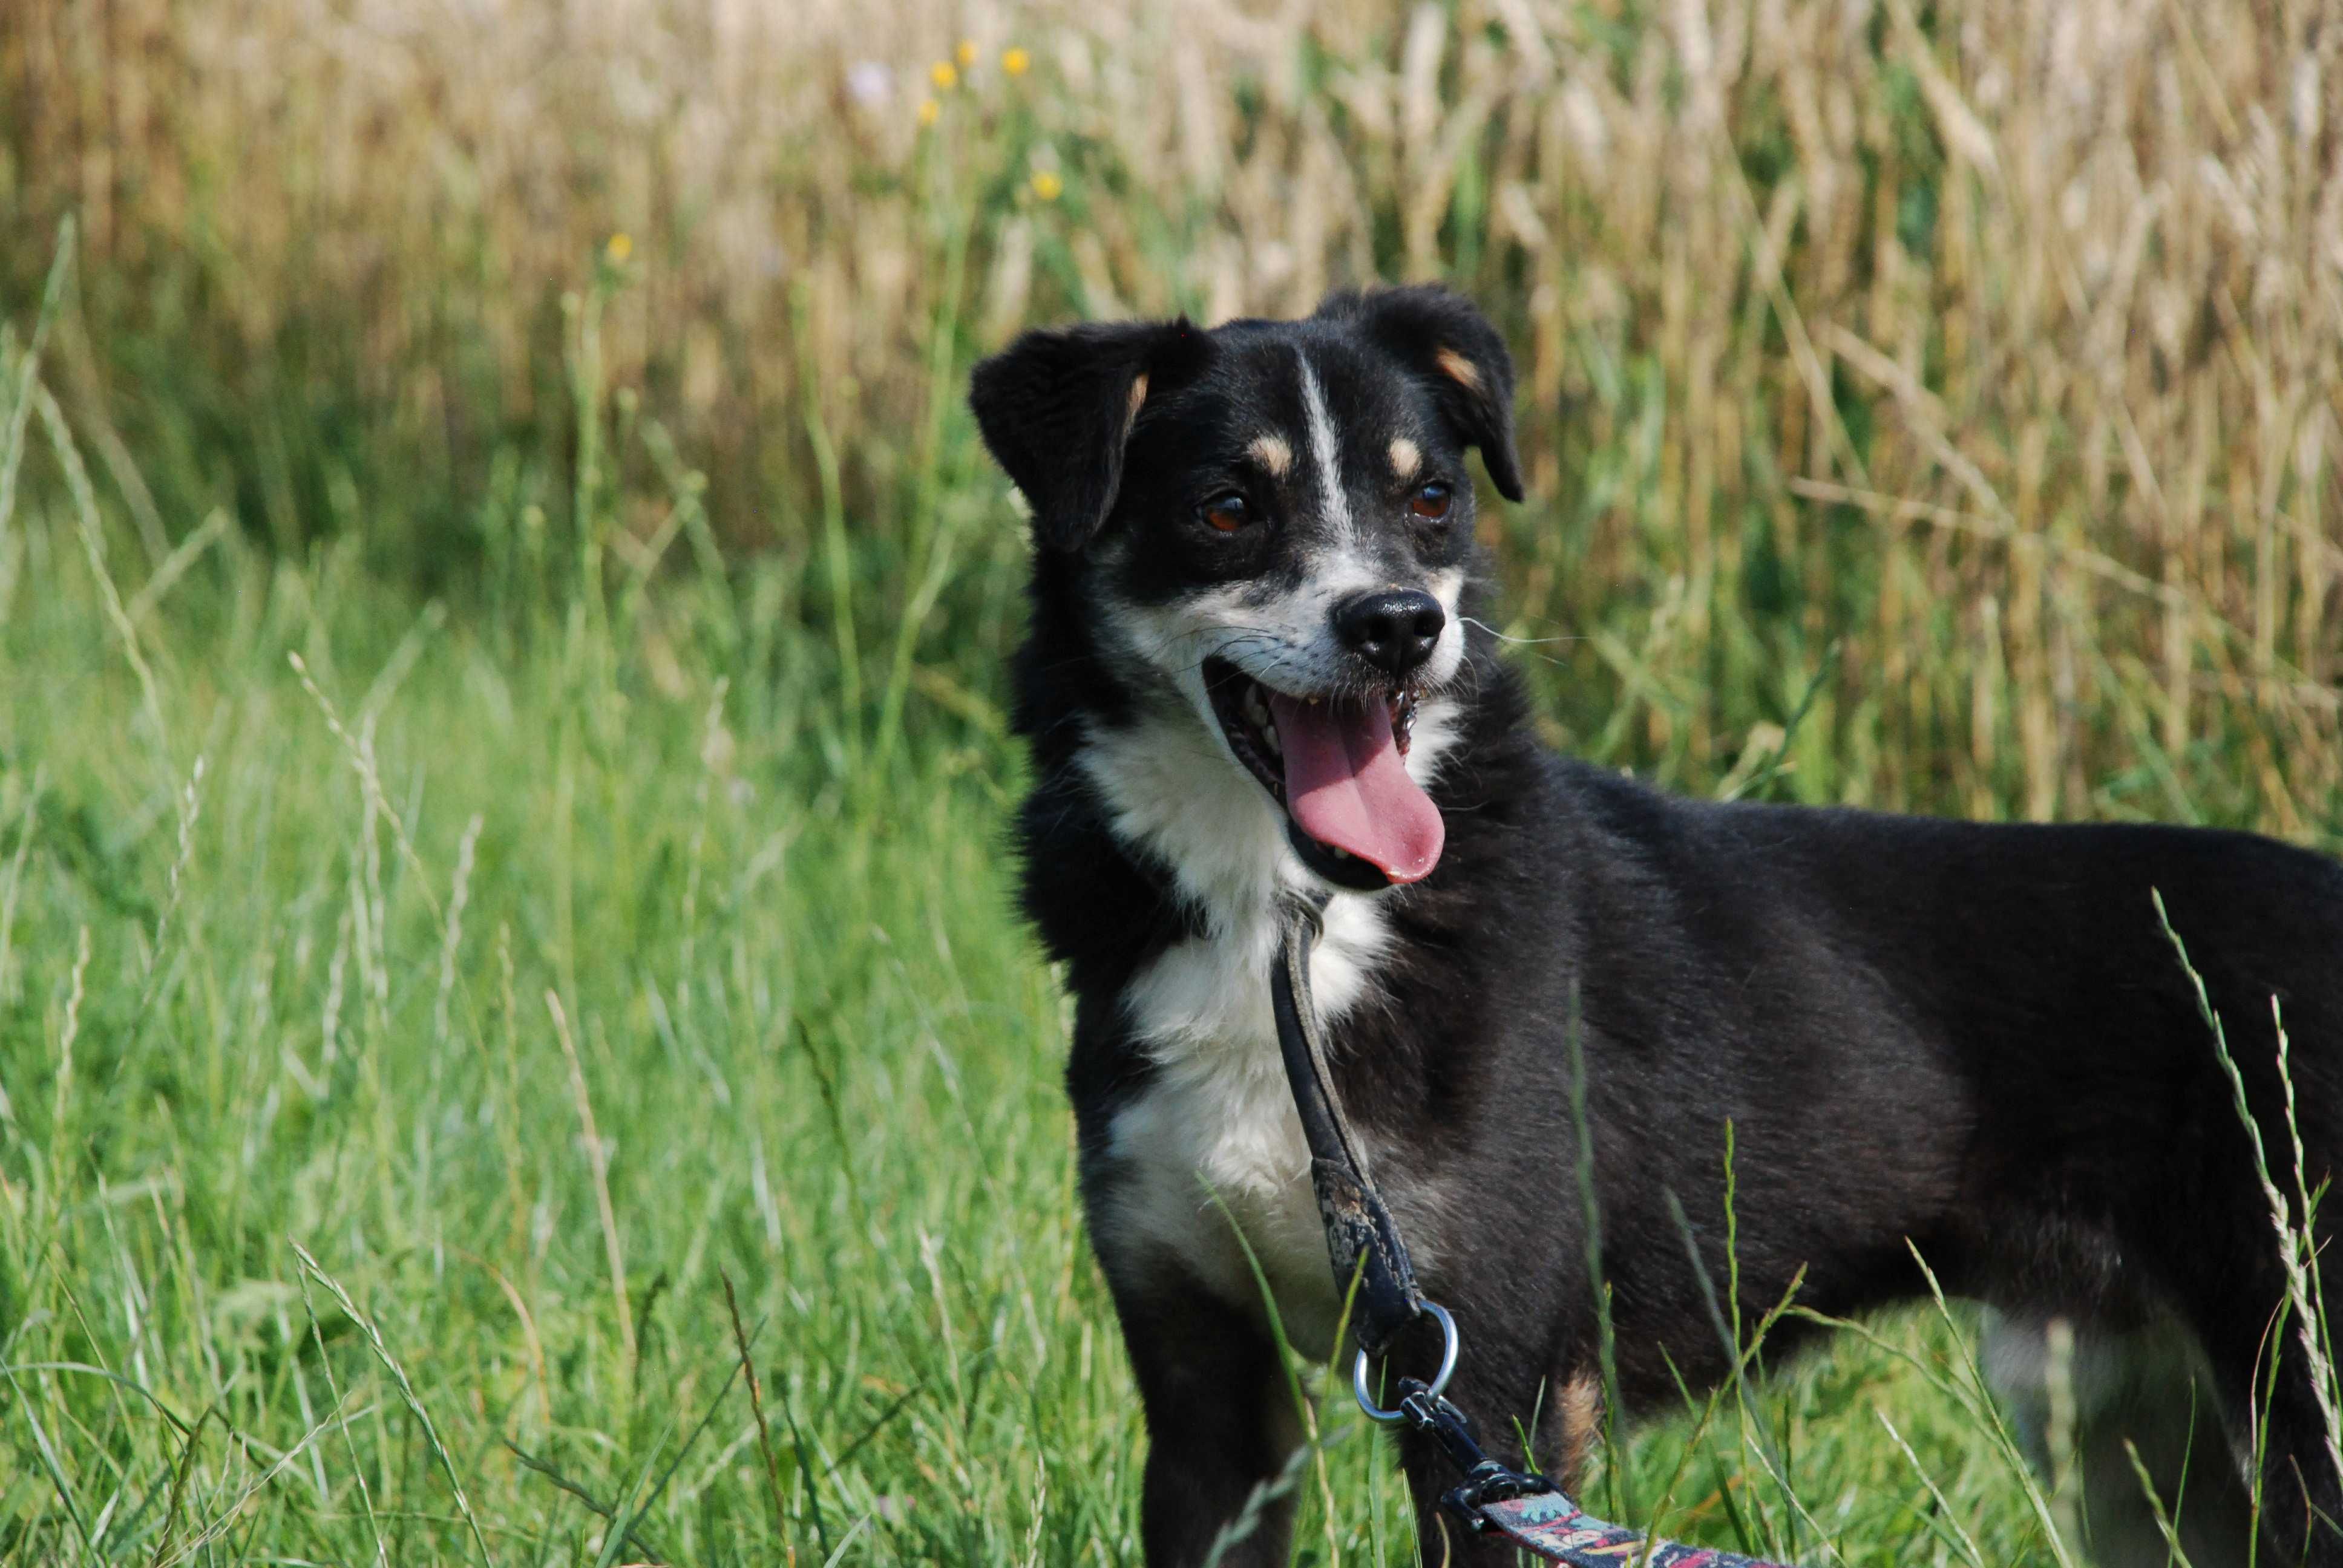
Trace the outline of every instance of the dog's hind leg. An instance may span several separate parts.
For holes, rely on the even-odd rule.
[[[2313,1564],[2319,1568],[2343,1568],[2343,1483],[2339,1484],[2326,1417],[2315,1392],[2307,1358],[2289,1322],[2274,1382],[2269,1391],[2261,1459],[2263,1533],[2268,1543],[2262,1559],[2264,1563]]]
[[[2343,1568],[2343,1476],[2338,1476],[2329,1431],[2297,1317],[2281,1310],[2286,1289],[2267,1217],[2237,1233],[2224,1251],[2228,1271],[2200,1273],[2187,1312],[2203,1345],[2228,1421],[2233,1448],[2257,1460],[2259,1499],[2260,1563],[2266,1568]]]
[[[2286,1346],[2296,1353],[2282,1358],[2261,1413],[2267,1438],[2259,1442],[2263,1564],[2308,1564],[2317,1568],[2343,1568],[2343,1486],[2339,1486],[2326,1426],[2299,1345]],[[2290,1323],[2286,1337],[2294,1339]]]
[[[2085,1543],[2096,1568],[2163,1568],[2173,1560],[2159,1507],[2193,1568],[2245,1568],[2251,1541],[2250,1501],[2206,1358],[2186,1329],[2168,1315],[2121,1329],[2085,1321],[2074,1325],[2067,1354],[2054,1352],[2058,1320],[2049,1315],[1987,1310],[1981,1337],[1984,1366],[2045,1489],[2069,1473],[2079,1486]]]

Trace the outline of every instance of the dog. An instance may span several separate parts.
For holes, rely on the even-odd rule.
[[[1142,1543],[1156,1568],[1195,1563],[1300,1441],[1277,1343],[1332,1357],[1342,1313],[1272,1023],[1269,982],[1283,898],[1326,899],[1311,973],[1339,1088],[1430,1297],[1452,1308],[1465,1346],[1451,1392],[1499,1452],[1567,1478],[1613,1385],[1628,1418],[1735,1375],[1704,1293],[1737,1265],[1740,1301],[1854,1314],[1942,1289],[2117,1341],[2159,1321],[2181,1325],[2218,1397],[2218,1462],[2238,1474],[2260,1453],[2262,1561],[2343,1565],[2343,1500],[2247,1130],[2152,893],[2202,973],[2286,1201],[2297,1202],[2272,1007],[2282,1006],[2308,1189],[2327,1180],[2343,1135],[2343,867],[2247,833],[2133,825],[1986,825],[1853,810],[1683,799],[1544,749],[1484,619],[1491,587],[1467,449],[1506,500],[1523,498],[1513,429],[1513,369],[1500,334],[1461,296],[1414,286],[1332,295],[1308,319],[1101,323],[1027,332],[973,371],[970,400],[983,439],[1031,511],[1030,630],[1016,661],[1014,720],[1033,770],[1017,825],[1023,908],[1075,1001],[1068,1068],[1086,1221],[1145,1405]],[[1440,1455],[1402,1439],[1426,1562],[1509,1563],[1510,1552],[1442,1527]],[[1283,1563],[1291,1521],[1275,1503],[1223,1562]],[[1390,1368],[1427,1371],[1437,1336],[1399,1344]],[[1608,1292],[1616,1385],[1603,1379],[1599,1296]],[[1821,1332],[1792,1316],[1767,1341],[1777,1351]],[[1728,1129],[1737,1244],[1726,1253]],[[1600,1224],[1600,1281],[1589,1262],[1589,1208]],[[1592,1203],[1575,1171],[1586,1128]]]

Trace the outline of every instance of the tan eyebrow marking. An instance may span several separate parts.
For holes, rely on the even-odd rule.
[[[1127,418],[1135,418],[1145,400],[1149,387],[1149,377],[1144,372],[1135,377],[1130,394]]]
[[[1250,445],[1247,451],[1273,477],[1282,478],[1289,473],[1292,463],[1292,451],[1286,440],[1273,432],[1258,436]]]
[[[1404,437],[1393,438],[1389,447],[1389,456],[1396,477],[1403,481],[1413,478],[1421,462],[1421,451],[1414,442]]]
[[[1440,369],[1453,379],[1469,389],[1476,391],[1481,389],[1482,378],[1479,369],[1468,359],[1454,349],[1443,347],[1436,352],[1435,360]]]

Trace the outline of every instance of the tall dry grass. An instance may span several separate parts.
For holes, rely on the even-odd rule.
[[[2304,0],[1987,0],[1964,6],[1702,0],[1644,8],[1544,0],[1159,5],[628,0],[22,1],[0,31],[0,196],[11,301],[25,298],[51,219],[78,212],[87,244],[75,410],[106,449],[170,449],[256,527],[291,538],[365,522],[312,449],[390,450],[403,479],[446,491],[457,558],[471,508],[559,480],[567,459],[499,470],[499,453],[568,453],[578,422],[560,366],[580,326],[561,297],[606,285],[601,358],[713,478],[709,502],[727,538],[814,551],[825,508],[873,541],[866,576],[901,576],[945,491],[980,468],[952,404],[966,359],[1031,319],[1184,308],[1203,317],[1305,309],[1332,284],[1447,276],[1500,316],[1522,356],[1528,504],[1502,518],[1512,629],[1550,644],[1552,709],[1584,749],[1839,798],[2029,816],[2135,811],[2248,820],[2313,838],[2343,817],[2338,679],[2343,291],[2343,18]],[[144,404],[159,377],[206,421],[167,440]]]

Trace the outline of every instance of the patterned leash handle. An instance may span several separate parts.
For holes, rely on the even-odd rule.
[[[1548,1561],[1578,1568],[1629,1568],[1644,1563],[1654,1568],[1782,1568],[1767,1561],[1712,1548],[1699,1548],[1664,1541],[1648,1542],[1644,1535],[1588,1515],[1563,1493],[1554,1491],[1479,1505],[1478,1515],[1485,1529]]]
[[[1464,1478],[1443,1497],[1443,1506],[1480,1535],[1499,1535],[1548,1562],[1584,1568],[1784,1568],[1768,1561],[1712,1548],[1699,1548],[1652,1538],[1589,1515],[1543,1474],[1509,1467],[1481,1449],[1469,1418],[1433,1387],[1407,1376],[1400,1380],[1401,1398],[1394,1411],[1382,1412],[1361,1397],[1371,1419],[1395,1418],[1440,1447]],[[1443,1311],[1437,1315],[1453,1340],[1453,1320]]]

